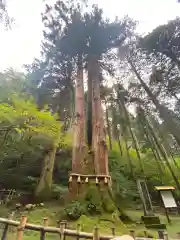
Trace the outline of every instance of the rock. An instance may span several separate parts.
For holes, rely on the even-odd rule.
[[[17,208],[15,209],[19,209],[23,206],[22,205],[21,203],[16,203],[15,207]]]
[[[134,240],[134,238],[132,236],[128,235],[123,235],[120,237],[116,237],[110,240]]]
[[[27,205],[26,204],[24,208],[26,209],[24,210],[32,210],[33,208],[33,204],[28,204]]]

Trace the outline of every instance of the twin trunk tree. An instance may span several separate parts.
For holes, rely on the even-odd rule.
[[[77,72],[76,82],[75,105],[76,118],[75,118],[73,135],[74,133],[73,145],[72,168],[72,172],[69,178],[69,188],[73,198],[83,191],[84,187],[82,186],[87,186],[86,184],[92,183],[99,184],[110,184],[110,179],[108,165],[108,152],[107,150],[105,130],[102,105],[101,106],[100,89],[100,69],[98,61],[96,57],[90,56],[88,63],[88,91],[87,104],[85,104],[84,90],[83,69],[82,65],[79,61]]]

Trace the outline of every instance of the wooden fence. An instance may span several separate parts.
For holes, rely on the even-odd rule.
[[[0,222],[3,226],[1,240],[8,240],[7,237],[9,226],[16,227],[17,236],[16,240],[22,240],[23,238],[24,229],[36,231],[40,232],[40,240],[45,240],[46,234],[47,233],[51,233],[58,234],[60,238],[60,240],[66,240],[66,237],[72,237],[76,239],[77,240],[82,239],[103,240],[109,240],[114,238],[115,237],[119,237],[121,236],[116,236],[115,232],[115,228],[112,228],[112,235],[100,235],[99,232],[99,228],[96,226],[94,229],[93,233],[89,233],[81,231],[81,226],[79,223],[76,230],[72,230],[67,228],[67,221],[62,221],[60,222],[58,227],[52,227],[48,226],[48,218],[44,218],[43,221],[43,225],[38,225],[27,223],[27,218],[26,216],[22,216],[20,221],[11,220],[12,216],[8,219],[4,218],[0,218]],[[131,235],[134,239],[139,240],[144,240],[153,239],[147,237],[143,238],[139,237],[135,237],[135,232],[132,230],[130,230],[129,235]],[[169,240],[168,239],[168,234],[163,232],[159,232],[159,239]],[[177,234],[177,239],[180,239],[180,235],[179,233],[179,238]]]

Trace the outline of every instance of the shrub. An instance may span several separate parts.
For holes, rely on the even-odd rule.
[[[96,185],[92,185],[87,189],[87,193],[85,198],[86,204],[86,208],[88,213],[93,214],[97,214],[101,213],[102,207],[101,195],[99,191],[99,190]]]
[[[77,220],[80,216],[86,213],[86,209],[84,205],[81,203],[77,201],[74,201],[72,202],[66,206],[64,210],[65,210],[66,215],[71,219],[73,220]]]
[[[100,210],[99,206],[97,206],[94,204],[90,202],[87,202],[86,205],[86,209],[88,213],[92,215],[99,214],[101,213],[101,208]]]

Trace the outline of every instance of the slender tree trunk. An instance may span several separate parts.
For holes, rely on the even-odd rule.
[[[175,160],[172,152],[168,142],[165,137],[161,130],[160,131],[160,126],[158,126],[159,128],[158,134],[160,138],[161,138],[166,151],[168,154],[167,155],[171,157],[174,164],[177,169],[179,169],[179,167]]]
[[[84,164],[85,152],[85,124],[84,97],[84,91],[83,72],[82,63],[81,59],[79,59],[77,73],[75,91],[76,91],[75,96],[75,114],[76,114],[75,118],[73,134],[74,139],[73,140],[73,144],[72,163],[72,172],[75,173],[82,173],[83,168]]]
[[[139,120],[141,124],[145,135],[147,139],[151,146],[152,151],[154,155],[157,160],[160,166],[161,166],[161,163],[164,169],[165,171],[165,166],[163,161],[160,155],[159,150],[155,142],[154,141],[151,131],[149,131],[148,127],[148,123],[146,122],[147,120],[145,116],[144,110],[140,107],[139,106],[140,112],[139,114],[141,115],[139,119]],[[154,133],[154,129],[152,129],[153,131]],[[162,167],[161,168],[162,170]]]
[[[127,142],[127,139],[125,134],[124,132],[123,136],[125,143],[126,152],[128,161],[131,174],[132,177],[135,181],[134,170],[133,172],[133,167],[130,154],[129,155],[129,150]]]
[[[120,136],[118,128],[117,131],[118,135],[117,140],[120,152],[121,157],[123,154],[121,143]]]
[[[106,116],[107,130],[109,141],[109,145],[111,151],[112,149],[112,144],[111,129],[109,119],[108,107],[107,106],[107,102],[105,99],[105,110]]]
[[[177,177],[174,172],[170,163],[169,164],[169,160],[163,147],[159,141],[157,136],[156,133],[155,134],[148,120],[146,122],[148,123],[148,127],[152,135],[157,146],[160,151],[160,152],[163,157],[170,172],[174,180],[179,191],[180,191],[180,184]]]
[[[116,110],[112,105],[112,136],[118,143],[119,148],[120,152],[121,157],[123,153],[122,150],[122,149],[120,137],[120,133],[117,125],[117,115]]]
[[[156,161],[159,172],[159,177],[162,184],[163,182],[162,178],[163,174],[163,171],[161,167],[160,160],[159,158],[158,160],[158,158],[155,151],[153,147],[153,143],[148,135],[148,134],[144,128],[144,131],[146,138],[147,141],[150,145],[151,150],[153,154],[155,161]]]
[[[159,112],[161,117],[164,121],[165,125],[166,123],[167,128],[172,135],[177,139],[178,139],[178,142],[180,142],[180,125],[177,120],[175,116],[169,109],[164,106],[162,106],[154,95],[146,84],[142,79],[131,60],[129,59],[128,61],[133,71],[140,82],[145,90],[149,97],[152,101],[156,107]]]
[[[36,189],[35,196],[43,200],[50,197],[51,190],[53,177],[54,161],[55,161],[56,151],[57,150],[56,146],[53,146],[51,150],[49,150],[44,159],[42,170],[39,182]]]
[[[132,138],[135,148],[138,160],[139,160],[140,168],[142,174],[144,175],[144,171],[143,166],[141,159],[141,156],[140,156],[138,143],[135,135],[131,127],[131,125],[128,113],[126,107],[125,107],[123,102],[120,99],[121,97],[119,96],[119,101],[118,101],[119,103],[120,109],[122,105],[122,107],[127,123],[128,128]]]

